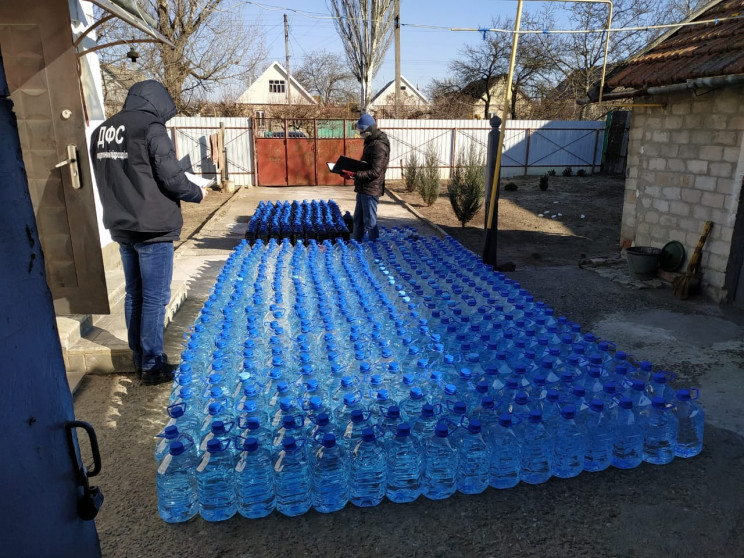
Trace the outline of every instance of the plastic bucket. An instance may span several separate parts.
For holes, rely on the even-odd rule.
[[[637,246],[628,248],[626,252],[629,271],[631,276],[640,280],[648,280],[656,277],[661,249],[652,247]]]

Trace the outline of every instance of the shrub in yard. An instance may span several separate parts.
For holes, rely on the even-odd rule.
[[[562,175],[565,177],[568,177],[572,176],[572,169],[571,167],[567,167],[562,171]]]
[[[507,191],[514,191],[518,190],[518,188],[517,184],[513,182],[509,182],[504,186],[504,190]]]
[[[577,176],[583,177],[587,175],[586,170],[584,169],[578,169],[576,175],[577,173]]]
[[[483,204],[485,189],[484,156],[472,143],[466,151],[461,151],[457,158],[448,189],[449,199],[454,212],[463,227],[474,217]]]
[[[433,205],[439,196],[440,186],[439,159],[435,148],[431,145],[425,150],[423,164],[419,167],[418,190],[424,202],[428,206]]]
[[[539,182],[539,186],[540,190],[545,191],[548,189],[549,185],[549,174],[545,174],[540,177]]]
[[[548,176],[556,176],[557,174],[556,170],[554,169],[550,169],[547,173]]]
[[[411,151],[406,159],[404,167],[404,176],[405,188],[407,192],[412,193],[418,189],[418,182],[420,178],[420,168],[418,158],[415,152]]]

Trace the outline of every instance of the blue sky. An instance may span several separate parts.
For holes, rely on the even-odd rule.
[[[482,40],[481,33],[420,28],[415,26],[455,27],[476,28],[491,26],[491,20],[500,15],[514,20],[518,2],[509,0],[463,0],[457,1],[427,0],[400,0],[401,10],[401,73],[420,89],[425,88],[433,78],[446,78],[448,61],[458,57],[458,50],[467,44],[472,44]],[[343,49],[331,19],[326,19],[329,15],[326,0],[267,0],[263,2],[248,2],[243,9],[243,17],[250,22],[260,16],[269,52],[269,61],[285,62],[285,50],[283,14],[287,13],[290,32],[290,67],[299,67],[307,54],[322,48],[328,51],[343,54]],[[373,82],[375,90],[395,78],[394,49],[392,42],[384,63]],[[538,2],[524,2],[524,11],[534,11],[540,7]]]

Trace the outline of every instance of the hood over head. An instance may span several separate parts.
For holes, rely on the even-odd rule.
[[[123,110],[132,111],[144,111],[155,115],[161,119],[163,124],[178,113],[174,102],[171,96],[166,89],[160,82],[153,80],[146,80],[136,83],[130,88],[123,106]]]

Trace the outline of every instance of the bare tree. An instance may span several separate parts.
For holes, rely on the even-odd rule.
[[[294,77],[313,94],[317,95],[324,106],[346,102],[355,99],[356,95],[354,88],[354,76],[345,67],[345,62],[341,55],[322,50],[317,50],[307,54],[303,63],[296,72]]]
[[[239,0],[139,0],[142,9],[151,15],[157,23],[157,30],[173,43],[172,47],[162,43],[144,43],[135,45],[141,53],[140,70],[143,75],[161,81],[173,97],[179,111],[187,113],[191,100],[213,92],[219,87],[226,85],[245,84],[267,57],[263,37],[257,25],[245,26],[241,17],[236,17],[240,4]],[[145,39],[144,35],[114,19],[102,28],[99,41],[107,42],[130,39],[134,41]],[[129,45],[115,49],[106,49],[101,51],[104,64],[123,57],[123,52]]]
[[[393,0],[328,0],[331,13],[335,18],[334,23],[344,45],[345,53],[352,73],[360,84],[362,112],[366,110],[371,97],[371,83],[378,71],[392,39],[393,33]]]

